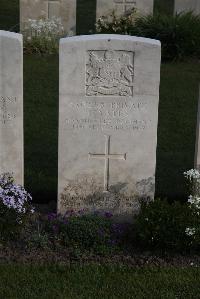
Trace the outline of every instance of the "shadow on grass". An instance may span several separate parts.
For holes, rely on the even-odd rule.
[[[196,130],[196,122],[198,98],[198,87],[200,79],[200,64],[195,62],[188,63],[174,63],[162,65],[160,94],[159,115],[158,136],[157,159],[156,186],[156,196],[167,197],[174,199],[183,199],[187,197],[187,192],[183,175],[184,171],[194,167],[195,136]]]

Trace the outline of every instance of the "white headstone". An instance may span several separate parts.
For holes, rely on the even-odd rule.
[[[138,12],[144,15],[152,14],[153,12],[154,0],[97,0],[97,8],[96,15],[98,20],[101,16],[106,16],[110,14],[114,11],[117,17],[125,14],[127,12],[134,8],[135,8],[139,11]]]
[[[23,47],[22,36],[23,35],[4,31],[0,31],[0,173],[12,172],[17,183],[23,184],[23,166],[24,162],[23,153]]]
[[[160,69],[161,50],[159,41],[144,38],[116,35],[96,35],[61,39],[60,48],[60,92],[59,115],[59,160],[58,183],[58,212],[64,212],[71,209],[78,210],[85,209],[89,211],[98,210],[109,211],[117,215],[130,214],[138,210],[138,198],[153,199],[154,195],[156,158],[157,128],[159,93]]]
[[[45,19],[60,18],[63,26],[66,33],[74,33],[75,35],[76,29],[76,0],[20,0],[20,28],[22,32],[27,25],[28,19],[36,19],[34,20]]]
[[[175,10],[174,8],[175,13],[179,13],[184,12],[193,11],[193,13],[198,14],[200,14],[200,0],[175,0]]]

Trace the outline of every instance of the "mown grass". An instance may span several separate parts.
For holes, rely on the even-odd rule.
[[[59,100],[58,81],[58,56],[47,56],[43,57],[35,55],[25,55],[24,60],[24,113],[25,155],[25,185],[39,202],[42,202],[47,200],[56,199],[57,181],[57,168],[58,136],[58,104]]]
[[[6,265],[0,265],[0,298],[13,299],[23,299],[27,298],[32,299],[40,298],[45,299],[92,299],[96,298],[107,299],[115,299],[120,298],[133,299],[151,299],[162,298],[196,299],[200,298],[200,268],[185,268],[181,269],[173,268],[146,268],[136,269],[125,266],[109,266],[91,265],[83,266],[77,265],[67,266],[28,266]]]
[[[184,62],[163,64],[161,68],[161,77],[160,94],[159,113],[158,136],[157,161],[156,180],[156,196],[167,197],[174,199],[184,199],[187,195],[186,185],[183,175],[184,171],[194,167],[195,138],[196,130],[196,124],[198,97],[198,88],[200,80],[200,64],[197,60],[192,62]]]

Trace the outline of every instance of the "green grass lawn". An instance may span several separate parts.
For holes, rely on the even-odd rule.
[[[0,0],[0,30],[18,31],[19,29],[19,0]]]
[[[0,298],[9,299],[67,299],[112,299],[116,298],[123,299],[178,299],[200,299],[200,268],[186,268],[180,269],[172,268],[144,268],[136,269],[125,266],[108,266],[93,265],[83,266],[77,265],[67,266],[28,266],[6,265],[0,265]]]
[[[56,199],[57,181],[57,159],[58,137],[58,56],[42,57],[36,55],[24,56],[24,113],[25,155],[25,184],[30,191],[39,202],[45,201],[48,197],[48,200]]]
[[[174,1],[176,0],[154,0],[154,11],[160,12],[163,13],[172,15],[174,10]]]
[[[161,68],[161,78],[160,95],[159,114],[158,137],[157,159],[156,184],[156,192],[158,196],[175,198],[179,199],[182,197],[186,196],[185,183],[183,176],[183,171],[194,167],[195,138],[198,97],[198,87],[200,80],[200,62],[192,62],[163,64]]]

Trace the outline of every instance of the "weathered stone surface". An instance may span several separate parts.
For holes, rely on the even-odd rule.
[[[117,16],[118,16],[122,15],[128,11],[129,11],[134,8],[137,8],[138,12],[144,15],[147,15],[153,13],[154,0],[97,0],[97,14],[96,12],[97,19],[103,16],[107,16],[108,15],[114,11]]]
[[[175,12],[179,13],[181,12],[185,12],[192,11],[196,14],[200,14],[200,0],[175,0]]]
[[[0,173],[8,172],[13,173],[15,179],[17,183],[23,184],[23,112],[23,55],[22,36],[23,35],[4,31],[0,31]]]
[[[29,19],[50,19],[54,17],[59,18],[60,18],[64,27],[66,33],[74,33],[75,35],[76,29],[76,0],[20,0],[20,27],[21,31],[23,31],[25,27],[28,20]]]
[[[74,37],[62,39],[60,45],[60,92],[59,115],[59,160],[58,183],[58,211],[63,212],[70,209],[78,210],[85,209],[90,211],[97,210],[111,211],[116,215],[130,214],[138,210],[138,198],[149,199],[154,198],[158,110],[160,70],[160,60],[161,50],[159,41],[135,37],[115,35],[95,35],[91,36]]]

